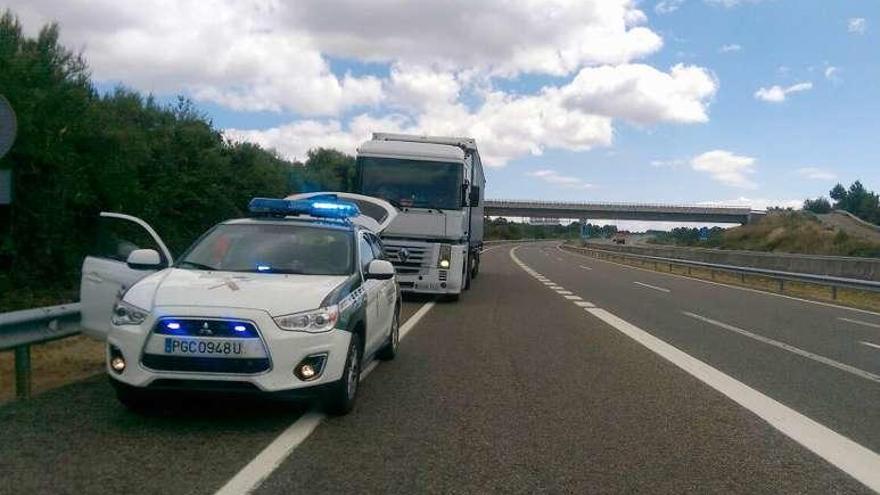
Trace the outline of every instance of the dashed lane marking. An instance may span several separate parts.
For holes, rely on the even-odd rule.
[[[603,309],[596,307],[585,301],[572,301],[577,305],[583,307],[586,312],[599,319],[725,396],[762,419],[774,428],[874,491],[880,492],[880,455],[733,378]],[[517,247],[509,251],[510,258],[525,271],[530,268],[516,256]],[[700,320],[705,318],[691,313],[685,313]],[[731,326],[728,330],[749,333]],[[866,374],[862,370],[852,369]],[[849,366],[840,363],[844,368]]]
[[[636,281],[632,283],[636,285],[637,285],[654,290],[666,293],[672,292],[668,289],[637,281]]]
[[[593,268],[588,266],[583,265],[579,265],[580,268],[590,271],[594,269]]]
[[[880,344],[877,344],[869,342],[864,341],[860,341],[860,344],[870,347],[878,349],[880,349]]]
[[[687,316],[735,333],[748,337],[752,339],[784,350],[854,375],[880,384],[880,376],[817,354],[807,351],[786,343],[782,342],[721,322],[689,312],[682,312]]]
[[[839,320],[858,325],[867,327],[880,329],[880,324],[877,324],[843,317],[838,317]]]

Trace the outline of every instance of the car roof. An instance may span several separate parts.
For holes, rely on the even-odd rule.
[[[299,216],[295,217],[259,217],[232,219],[220,223],[226,225],[263,225],[267,224],[278,225],[297,225],[306,227],[323,228],[330,230],[351,231],[355,231],[366,230],[361,227],[350,222],[305,216]]]

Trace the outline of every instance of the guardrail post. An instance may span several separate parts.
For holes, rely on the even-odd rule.
[[[836,300],[837,298],[837,286],[833,285],[831,287],[832,296],[832,300]]]
[[[784,292],[784,279],[779,279],[779,292]]]
[[[16,395],[17,399],[29,399],[31,392],[31,372],[30,349],[30,345],[24,345],[15,348],[14,352],[15,360],[15,371]]]

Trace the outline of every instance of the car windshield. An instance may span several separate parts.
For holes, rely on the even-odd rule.
[[[177,264],[177,268],[245,272],[320,275],[346,275],[352,273],[353,259],[353,236],[349,231],[298,225],[268,224],[223,224],[216,227],[196,243]]]
[[[370,157],[358,157],[358,167],[360,187],[359,192],[365,195],[379,197],[399,207],[408,207],[442,209],[461,209],[462,164],[457,163]]]

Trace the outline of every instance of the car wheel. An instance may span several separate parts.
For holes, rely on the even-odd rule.
[[[398,352],[399,342],[399,312],[395,310],[388,342],[380,349],[376,355],[380,360],[389,361],[395,358]]]
[[[353,409],[355,402],[359,385],[361,366],[360,339],[357,333],[352,333],[342,378],[330,386],[324,401],[324,409],[327,414],[337,416],[348,414]]]

